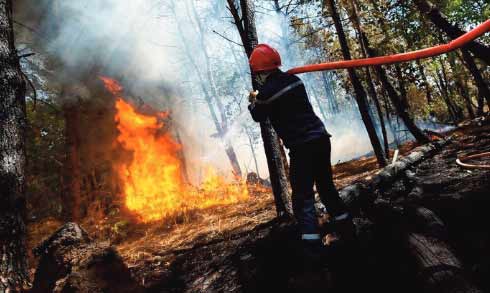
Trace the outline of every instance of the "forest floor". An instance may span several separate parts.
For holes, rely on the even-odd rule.
[[[367,290],[372,289],[378,292],[409,292],[416,289],[415,273],[406,252],[389,231],[389,226],[374,228],[368,217],[356,219],[363,242],[354,252],[336,254],[348,267],[349,273],[333,270],[326,266],[312,267],[301,260],[294,224],[289,220],[275,218],[274,204],[268,188],[251,186],[250,190],[251,198],[243,203],[191,212],[169,220],[156,223],[144,224],[109,216],[86,218],[81,225],[97,240],[109,241],[116,247],[136,279],[150,292],[264,291],[268,290],[292,292],[303,291],[312,292],[335,288],[345,288],[353,280],[359,280]],[[450,243],[467,268],[469,273],[481,287],[489,289],[488,283],[483,276],[488,273],[489,257],[489,235],[484,226],[487,209],[490,205],[490,171],[462,169],[454,163],[457,155],[490,150],[490,126],[466,128],[452,132],[455,139],[439,153],[410,169],[417,179],[417,184],[407,182],[407,178],[401,177],[390,187],[380,191],[380,198],[402,205],[409,199],[431,209],[445,222],[449,229]],[[371,157],[362,158],[334,166],[335,182],[339,189],[378,172],[375,159]],[[29,251],[63,223],[51,218],[28,224],[28,245]],[[412,143],[407,143],[400,147],[400,156],[407,154],[416,146]],[[31,272],[35,271],[36,259],[30,255]]]

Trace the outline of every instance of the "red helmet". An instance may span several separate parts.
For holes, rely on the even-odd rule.
[[[258,44],[254,49],[249,59],[249,63],[253,72],[267,71],[276,69],[281,66],[281,58],[278,52],[273,48],[266,44]]]

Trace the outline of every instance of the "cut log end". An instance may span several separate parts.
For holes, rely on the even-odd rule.
[[[94,242],[83,229],[77,223],[67,223],[35,249],[35,253],[41,257],[35,275],[32,292],[142,292],[141,286],[134,281],[127,267],[115,249],[107,243]]]

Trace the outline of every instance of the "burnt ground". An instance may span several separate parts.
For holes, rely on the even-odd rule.
[[[378,198],[372,210],[362,212],[356,220],[359,241],[348,247],[326,250],[326,257],[319,264],[304,260],[293,222],[286,219],[275,219],[256,225],[252,230],[244,230],[207,241],[197,242],[192,247],[163,252],[143,267],[134,268],[134,275],[144,283],[149,292],[230,292],[234,291],[257,292],[263,291],[286,292],[350,292],[358,288],[370,292],[411,292],[420,291],[420,275],[404,241],[404,230],[413,228],[416,224],[404,222],[404,214],[419,206],[428,208],[441,218],[448,230],[448,244],[463,264],[465,275],[486,292],[490,289],[488,278],[490,260],[488,218],[490,203],[490,170],[460,168],[455,162],[457,155],[490,151],[490,126],[469,128],[454,134],[456,138],[439,153],[406,171],[393,185],[378,191]]]
[[[490,260],[487,210],[490,206],[490,170],[464,169],[455,164],[458,155],[490,151],[490,125],[485,126],[468,126],[453,132],[454,140],[433,156],[408,169],[391,185],[375,191],[378,199],[371,208],[363,209],[355,219],[358,232],[358,241],[348,246],[326,250],[323,260],[312,262],[304,259],[293,220],[276,219],[270,190],[261,187],[251,191],[252,198],[242,203],[189,213],[168,221],[150,224],[132,222],[123,217],[90,216],[81,223],[95,240],[111,241],[129,268],[133,277],[150,292],[261,292],[265,291],[294,292],[357,292],[359,287],[368,292],[420,292],[421,273],[406,245],[406,232],[418,229],[416,224],[409,220],[410,211],[417,207],[425,207],[435,212],[448,228],[448,244],[462,262],[465,275],[485,291],[490,291],[488,279]],[[375,158],[366,157],[334,166],[336,185],[341,188],[377,173]],[[62,224],[53,218],[29,224],[28,245],[32,248]],[[399,151],[406,156],[415,145],[406,143]],[[32,274],[37,260],[31,255]],[[483,162],[490,163],[490,159],[479,159]]]

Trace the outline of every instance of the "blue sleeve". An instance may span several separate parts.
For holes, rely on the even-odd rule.
[[[268,105],[260,104],[254,103],[256,104],[250,104],[248,107],[249,110],[254,121],[259,122],[261,122],[267,119],[268,117],[269,108]]]

